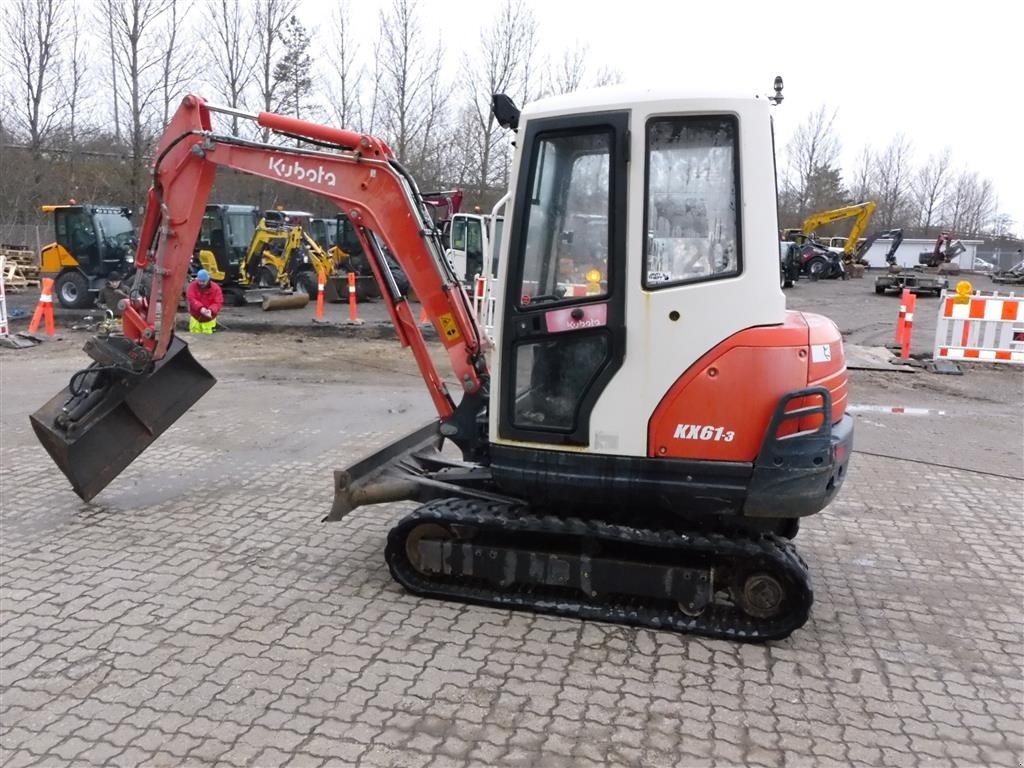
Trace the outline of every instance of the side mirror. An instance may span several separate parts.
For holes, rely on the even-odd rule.
[[[511,98],[504,94],[494,94],[492,98],[492,112],[497,121],[502,127],[513,130],[518,130],[520,111]]]

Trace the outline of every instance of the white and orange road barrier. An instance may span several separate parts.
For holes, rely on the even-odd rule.
[[[47,336],[55,336],[55,326],[53,308],[53,300],[52,296],[54,281],[52,278],[43,278],[41,285],[41,294],[28,329],[28,333],[35,333],[38,329],[41,321],[45,316],[46,330]]]
[[[969,282],[963,281],[958,285],[956,295],[944,292],[941,298],[933,356],[937,359],[1024,364],[1024,297],[1018,297],[1013,294],[1007,295],[973,293]]]
[[[895,335],[896,342],[900,349],[900,359],[909,359],[910,347],[912,338],[914,314],[916,307],[916,294],[904,288],[901,297]]]
[[[358,322],[356,288],[356,281],[357,277],[355,271],[350,271],[347,276],[349,304],[349,320],[352,322]]]
[[[316,320],[323,320],[324,297],[324,293],[326,285],[326,277],[323,270],[318,270],[318,287],[316,313]]]
[[[895,344],[901,348],[903,340],[903,334],[908,302],[908,297],[913,295],[909,289],[904,288],[901,295],[898,316],[895,331]]]

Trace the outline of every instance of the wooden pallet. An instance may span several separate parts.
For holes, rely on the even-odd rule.
[[[28,247],[4,244],[0,246],[0,254],[3,258],[4,270],[4,282],[7,290],[13,293],[18,293],[30,289],[37,289],[40,285],[40,268],[38,255]]]
[[[37,288],[41,285],[38,276],[38,267],[33,275],[26,274],[22,265],[15,263],[10,264],[5,264],[3,278],[6,290],[12,293],[17,293],[30,288]]]
[[[4,258],[5,263],[9,265],[13,264],[17,264],[38,269],[39,262],[38,255],[29,248],[4,246],[0,248],[0,253]]]

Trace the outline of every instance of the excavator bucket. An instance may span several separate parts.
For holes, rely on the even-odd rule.
[[[151,372],[137,375],[111,370],[110,366],[96,364],[75,376],[67,387],[29,417],[33,428],[40,441],[81,498],[88,502],[104,488],[144,450],[216,383],[215,378],[194,359],[183,340],[173,338],[164,357],[157,362]]]
[[[332,275],[326,279],[324,294],[324,299],[329,303],[341,303],[347,300],[348,291],[346,279],[342,276],[336,275]]]

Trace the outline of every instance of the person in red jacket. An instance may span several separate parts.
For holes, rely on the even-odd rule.
[[[212,281],[207,270],[201,269],[197,274],[196,279],[189,284],[186,294],[190,316],[189,331],[193,333],[203,333],[210,334],[214,332],[217,321],[217,317],[223,305],[223,295],[220,286]]]

